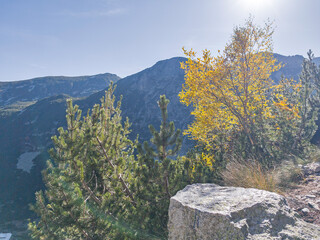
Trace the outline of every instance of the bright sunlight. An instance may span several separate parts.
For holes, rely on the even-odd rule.
[[[244,9],[249,10],[261,10],[267,7],[269,7],[273,5],[275,1],[273,0],[238,0],[238,4],[241,5]]]

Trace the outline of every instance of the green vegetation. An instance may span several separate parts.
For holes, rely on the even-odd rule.
[[[77,106],[73,106],[71,100],[68,101],[67,116],[67,130],[59,129],[60,137],[53,137],[55,149],[50,152],[53,162],[48,162],[48,167],[44,174],[47,189],[44,195],[41,191],[36,194],[37,201],[33,209],[41,218],[40,222],[30,223],[31,235],[33,239],[63,239],[67,238],[78,239],[105,239],[107,234],[116,237],[122,233],[123,225],[116,219],[121,216],[123,221],[130,219],[129,213],[134,211],[136,203],[130,187],[133,183],[133,173],[135,166],[133,155],[135,144],[128,139],[129,129],[129,122],[122,123],[120,107],[120,102],[114,107],[113,87],[111,85],[100,105],[95,105],[91,114],[81,119],[81,112]]]
[[[167,213],[170,197],[192,180],[185,167],[187,160],[183,159],[175,160],[171,157],[177,154],[181,146],[180,130],[175,131],[174,123],[167,121],[167,106],[169,102],[164,95],[160,97],[159,106],[161,110],[162,120],[159,133],[153,126],[149,127],[153,137],[151,141],[152,145],[146,142],[142,146],[128,139],[130,125],[128,120],[122,123],[120,101],[115,105],[114,89],[112,84],[99,105],[95,105],[91,113],[82,118],[81,113],[77,105],[73,106],[72,101],[68,100],[67,117],[67,129],[59,129],[59,136],[53,136],[54,148],[49,152],[53,161],[48,161],[48,167],[44,172],[44,179],[47,189],[36,193],[36,203],[32,208],[41,219],[29,224],[32,239],[104,239],[108,238],[119,239],[161,239],[166,237]],[[138,151],[137,160],[134,155],[136,147]]]
[[[33,101],[21,102],[19,101],[7,106],[4,106],[0,107],[0,117],[7,117],[14,113],[15,113],[22,110],[27,107],[35,103],[37,101]]]

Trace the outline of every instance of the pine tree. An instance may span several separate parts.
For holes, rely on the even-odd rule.
[[[183,161],[175,160],[174,157],[180,149],[182,143],[181,132],[178,128],[177,132],[173,122],[168,122],[167,104],[169,104],[169,100],[162,94],[158,103],[161,112],[162,120],[159,132],[151,124],[149,127],[152,137],[150,141],[151,144],[145,141],[143,145],[138,145],[138,167],[136,171],[137,180],[135,192],[140,202],[140,206],[138,207],[140,215],[138,216],[143,227],[149,231],[161,236],[165,238],[167,233],[168,210],[170,197],[174,195],[179,190],[183,188],[186,184],[183,174]]]
[[[28,224],[32,239],[89,239],[95,240],[104,239],[143,239],[136,230],[134,215],[136,204],[136,200],[131,189],[134,180],[132,175],[136,164],[133,153],[135,145],[128,137],[130,124],[128,120],[122,123],[120,101],[115,105],[115,99],[113,95],[114,87],[111,85],[100,105],[95,105],[91,113],[81,120],[81,112],[77,106],[73,106],[72,101],[68,100],[67,117],[67,129],[59,128],[59,136],[53,136],[54,148],[49,152],[53,161],[48,161],[48,168],[43,172],[46,191],[36,193],[36,203],[32,208],[41,219]]]
[[[168,121],[167,107],[169,102],[164,95],[160,97],[158,104],[160,108],[162,119],[159,132],[151,124],[149,128],[152,134],[151,145],[147,141],[142,145],[138,144],[138,151],[137,160],[135,160],[134,153],[137,141],[133,142],[128,139],[130,125],[128,120],[122,123],[120,107],[120,100],[115,107],[114,89],[111,85],[100,105],[95,105],[91,113],[88,111],[87,115],[81,119],[81,112],[77,105],[73,106],[72,101],[68,100],[67,117],[67,129],[59,128],[59,136],[53,136],[54,148],[50,152],[52,161],[48,161],[48,167],[43,173],[46,190],[36,193],[36,203],[31,208],[39,215],[39,220],[29,223],[30,235],[32,239],[92,239],[96,240],[109,239],[165,239],[167,235],[168,210],[170,198],[179,190],[191,183],[194,178],[193,171],[184,159],[176,156],[181,147],[182,139],[180,130],[175,130],[174,123]]]
[[[308,58],[303,61],[301,74],[300,75],[300,81],[301,85],[300,96],[299,100],[301,104],[300,107],[300,111],[301,119],[299,129],[294,143],[294,147],[298,147],[296,146],[304,140],[309,142],[314,135],[318,127],[317,128],[316,122],[318,118],[318,111],[320,107],[320,70],[313,61],[314,55],[310,49],[307,54]]]

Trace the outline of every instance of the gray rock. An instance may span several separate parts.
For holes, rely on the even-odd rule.
[[[317,197],[314,195],[306,195],[306,198],[312,198],[313,199]]]
[[[304,208],[300,211],[303,212],[305,214],[309,213],[311,211],[307,208]]]
[[[308,206],[317,210],[320,210],[317,204],[312,202],[308,202]]]
[[[313,162],[315,163],[310,163],[304,166],[302,166],[302,170],[305,176],[312,175],[312,174],[316,174],[320,173],[320,163],[318,162]]]
[[[275,239],[320,239],[320,226],[307,223],[298,218],[288,206],[285,198],[277,194],[262,190],[231,187],[222,187],[212,184],[195,184],[188,186],[184,189],[180,191],[170,200],[168,230],[169,230],[169,240],[185,240],[189,239],[204,240],[257,239]]]

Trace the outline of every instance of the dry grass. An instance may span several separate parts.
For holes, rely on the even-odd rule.
[[[275,192],[279,192],[279,191],[276,179],[274,176],[274,171],[266,170],[262,167],[260,163],[256,161],[246,161],[242,159],[232,159],[227,165],[226,170],[222,173],[222,177],[226,185],[234,186],[236,187],[253,188],[270,191]]]
[[[275,169],[264,169],[262,165],[258,161],[250,160],[246,160],[239,158],[235,159],[231,159],[227,166],[225,171],[223,171],[221,175],[225,185],[238,187],[251,188],[255,188],[280,193],[286,192],[288,189],[295,188],[304,178],[304,174],[301,165],[305,165],[314,162],[320,162],[320,148],[315,146],[311,146],[306,149],[306,155],[302,158],[294,155],[286,156],[286,159],[283,159],[279,165],[277,165]]]

